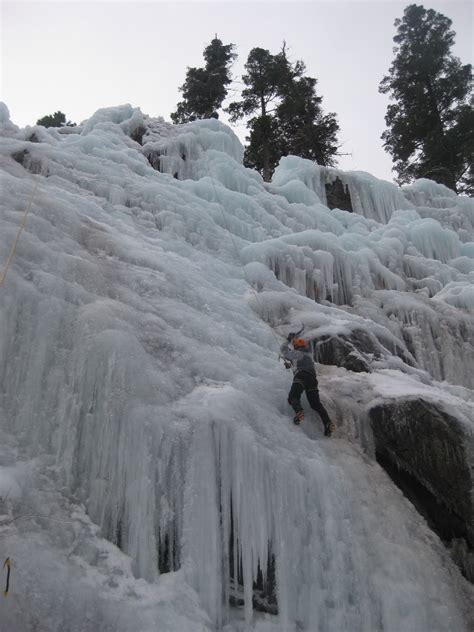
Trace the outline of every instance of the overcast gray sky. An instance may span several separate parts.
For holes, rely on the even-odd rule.
[[[379,1],[285,2],[261,1],[245,2],[162,2],[155,0],[139,2],[85,2],[72,0],[60,2],[16,2],[1,1],[1,54],[0,97],[9,107],[12,120],[20,126],[34,123],[41,116],[61,109],[71,121],[81,122],[99,108],[126,103],[140,107],[144,113],[168,119],[180,97],[178,89],[185,79],[186,66],[203,66],[202,51],[216,33],[223,42],[236,44],[239,58],[233,68],[235,90],[239,90],[243,66],[251,48],[258,46],[277,52],[286,39],[290,58],[305,60],[308,74],[318,79],[318,92],[323,98],[323,109],[337,114],[341,130],[342,151],[352,154],[340,158],[339,167],[368,171],[381,178],[392,180],[390,156],[383,151],[381,137],[388,98],[378,93],[378,84],[391,65],[395,18],[401,17],[408,2]],[[445,0],[422,3],[450,17],[457,35],[454,52],[465,63],[472,63],[474,34],[472,2]],[[242,127],[236,130],[243,141],[246,132]]]

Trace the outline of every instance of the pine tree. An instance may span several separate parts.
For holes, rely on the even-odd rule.
[[[246,149],[244,160],[246,165],[254,168],[261,172],[265,181],[269,181],[275,165],[281,155],[278,148],[278,128],[274,114],[274,104],[280,97],[283,88],[291,79],[292,69],[286,57],[285,46],[278,55],[272,55],[268,50],[256,47],[250,51],[245,67],[247,73],[241,78],[246,87],[242,92],[240,101],[232,103],[228,109],[233,122],[252,114],[258,114],[248,121],[247,126],[250,130],[249,143]]]
[[[61,127],[66,125],[66,118],[65,114],[60,111],[58,111],[51,115],[47,115],[37,120],[36,124],[41,125],[45,127]]]
[[[218,118],[217,112],[226,96],[228,91],[227,87],[231,82],[230,67],[236,56],[233,44],[224,45],[217,35],[205,49],[203,55],[206,63],[204,68],[188,68],[185,82],[180,89],[183,95],[183,100],[177,104],[176,112],[171,114],[172,120],[176,123],[183,123],[198,119],[211,118]]]
[[[403,19],[396,19],[397,35],[393,38],[396,45],[394,49],[395,57],[388,74],[380,83],[379,92],[389,93],[394,103],[389,104],[385,118],[388,129],[383,133],[384,146],[394,159],[399,184],[410,182],[414,178],[426,177],[441,183],[458,192],[474,192],[471,169],[474,146],[474,114],[468,100],[472,81],[472,68],[470,64],[464,65],[450,50],[454,42],[455,33],[451,29],[452,21],[437,11],[413,4],[405,9]]]
[[[316,79],[306,76],[292,80],[285,95],[276,110],[280,139],[280,147],[281,155],[294,155],[316,161],[319,165],[328,166],[334,166],[338,148],[337,141],[337,134],[340,128],[337,122],[335,112],[324,115],[321,105],[322,97],[317,96],[315,88],[317,83]]]
[[[256,48],[251,51],[245,66],[247,73],[242,79],[246,87],[242,93],[242,100],[231,104],[228,109],[234,122],[242,117],[257,114],[246,123],[250,133],[244,159],[246,166],[252,167],[261,172],[265,181],[269,181],[277,163],[281,157],[291,154],[314,160],[323,165],[332,165],[337,151],[336,135],[339,129],[334,113],[324,115],[321,106],[322,98],[317,96],[315,90],[317,80],[303,75],[306,69],[302,61],[290,62],[287,57],[285,43],[279,53],[273,56],[268,50]]]

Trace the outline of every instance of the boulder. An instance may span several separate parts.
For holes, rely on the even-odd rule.
[[[373,406],[368,413],[373,433],[377,460],[427,520],[430,525],[451,548],[454,558],[467,578],[474,583],[474,524],[473,445],[472,437],[461,421],[437,404],[419,398],[390,400]]]
[[[395,355],[409,366],[414,366],[415,362],[401,345],[394,346],[393,341],[387,341],[368,333],[363,329],[353,329],[350,334],[342,333],[321,336],[315,344],[315,361],[322,364],[339,366],[355,372],[372,372],[372,362],[381,358]]]

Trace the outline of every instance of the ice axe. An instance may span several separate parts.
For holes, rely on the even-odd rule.
[[[287,336],[287,341],[290,342],[295,338],[299,336],[304,330],[304,324],[302,324],[302,328],[299,331],[295,332],[290,332]],[[280,353],[278,357],[278,360],[282,359],[285,367],[286,369],[290,369],[292,365],[290,361],[289,361],[285,358]]]
[[[303,333],[305,327],[303,323],[302,325],[302,327],[299,331],[295,332],[290,332],[287,337],[288,342],[290,342],[295,338],[299,336],[299,335]]]

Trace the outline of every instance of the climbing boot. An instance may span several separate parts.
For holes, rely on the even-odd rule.
[[[299,425],[304,419],[304,412],[303,410],[299,410],[295,415],[293,420],[295,424],[295,425]]]
[[[324,435],[328,437],[332,435],[335,430],[335,425],[331,420],[329,423],[325,424],[324,431]]]

